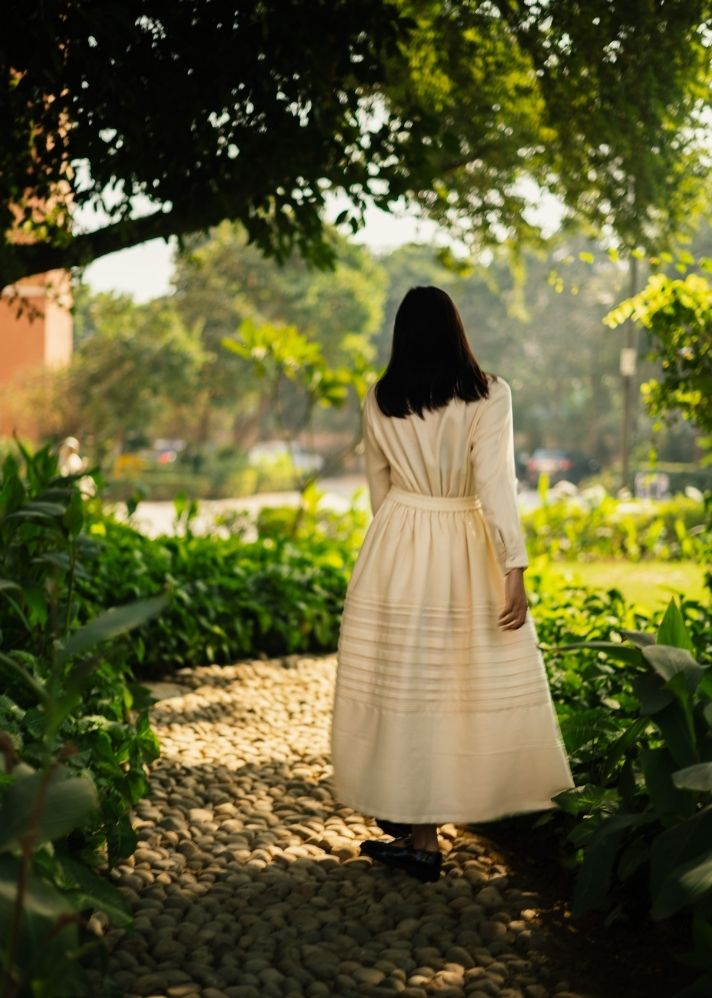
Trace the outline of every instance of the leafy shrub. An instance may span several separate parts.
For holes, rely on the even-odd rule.
[[[605,923],[613,922],[631,903],[645,897],[651,919],[662,920],[683,913],[689,915],[693,951],[675,958],[704,972],[695,985],[680,992],[679,998],[712,994],[712,663],[709,612],[696,659],[694,640],[673,597],[656,632],[620,629],[622,641],[596,640],[559,645],[559,649],[589,649],[601,658],[596,668],[616,679],[609,685],[584,674],[580,678],[587,697],[601,698],[599,706],[585,706],[573,715],[574,725],[562,725],[563,740],[571,753],[577,786],[554,797],[562,809],[576,819],[568,833],[568,840],[575,848],[578,868],[572,910],[574,918],[591,910],[610,910]],[[599,757],[593,767],[590,755]]]
[[[163,613],[132,633],[131,640],[121,646],[127,665],[138,675],[160,675],[196,663],[226,663],[249,655],[331,651],[336,647],[341,609],[350,573],[366,528],[366,513],[356,509],[343,514],[318,508],[319,492],[312,485],[304,491],[302,506],[261,509],[256,522],[256,539],[244,540],[245,527],[226,516],[218,527],[232,522],[234,532],[225,538],[216,532],[194,537],[190,524],[198,509],[183,497],[175,503],[183,533],[151,539],[105,513],[89,527],[94,544],[91,557],[91,572],[79,578],[76,589],[85,603],[135,599],[155,592],[167,579],[173,597]]]
[[[105,643],[141,623],[164,607],[165,594],[93,615],[82,627],[76,626],[87,608],[77,594],[77,581],[86,575],[82,560],[92,545],[84,533],[84,502],[74,476],[59,475],[56,455],[46,446],[33,455],[20,444],[24,465],[12,454],[4,459],[0,481],[0,632],[2,636],[0,718],[0,932],[4,941],[0,958],[1,992],[9,996],[36,994],[66,998],[88,993],[89,984],[75,958],[98,942],[80,937],[79,927],[88,928],[86,916],[98,908],[120,925],[130,924],[131,916],[120,893],[95,872],[105,861],[110,866],[134,852],[137,840],[128,818],[129,807],[146,794],[145,763],[157,758],[160,746],[148,723],[148,690],[126,679]]]
[[[620,500],[594,489],[586,496],[548,499],[535,509],[524,512],[521,517],[527,540],[527,549],[532,556],[545,555],[552,560],[576,558],[581,561],[591,561],[606,558],[673,560],[701,560],[705,544],[706,513],[703,503],[684,495],[666,500]]]

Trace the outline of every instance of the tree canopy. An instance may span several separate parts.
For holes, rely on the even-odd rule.
[[[4,286],[24,275],[88,263],[97,256],[151,239],[204,230],[226,218],[241,222],[253,244],[280,262],[295,249],[318,266],[334,265],[334,252],[321,226],[327,191],[347,193],[353,203],[338,223],[359,229],[367,196],[386,209],[402,197],[451,228],[474,248],[505,241],[519,249],[542,238],[538,223],[527,215],[525,180],[562,198],[571,218],[648,248],[686,227],[707,203],[708,157],[700,135],[700,115],[710,98],[709,38],[710,0],[438,0],[264,0],[250,5],[228,0],[126,0],[122,3],[57,0],[51,4],[10,2],[3,10],[0,178],[0,209],[7,238],[0,250],[0,282]],[[79,231],[71,213],[80,204],[104,208],[109,221],[91,233]],[[134,201],[141,193],[156,209],[137,217]]]

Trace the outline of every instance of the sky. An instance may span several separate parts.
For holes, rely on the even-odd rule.
[[[140,245],[106,255],[87,266],[83,277],[94,291],[117,291],[131,294],[136,302],[140,303],[171,292],[172,257],[175,240],[172,236],[170,240],[154,239]],[[445,233],[428,220],[422,220],[403,210],[393,215],[374,207],[367,210],[365,227],[353,237],[354,241],[365,244],[375,251],[391,249],[410,241],[424,242],[430,239],[439,245],[451,242]],[[551,198],[547,201],[541,199],[539,191],[534,188],[531,192],[531,219],[540,218],[547,231],[557,228],[561,212],[560,205]],[[106,222],[98,212],[76,210],[74,216],[75,224],[84,231],[90,231]],[[342,209],[349,204],[344,195],[331,197],[327,202],[326,218],[332,222]],[[134,211],[136,215],[156,210],[155,204],[146,199],[135,198]]]
[[[104,256],[90,264],[84,272],[84,279],[94,291],[122,291],[131,294],[136,302],[143,302],[171,292],[172,258],[175,239],[156,239]],[[367,244],[372,250],[387,250],[408,242],[432,239],[442,243],[446,238],[432,222],[419,220],[412,215],[404,214],[400,217],[372,207],[366,214],[366,225],[354,238],[355,242]],[[99,215],[76,212],[75,219],[83,228],[94,229]],[[347,202],[334,198],[327,211],[327,218],[333,221]]]

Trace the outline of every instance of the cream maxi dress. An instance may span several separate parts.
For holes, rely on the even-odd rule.
[[[558,806],[550,797],[574,785],[530,611],[519,630],[500,630],[497,618],[504,605],[504,575],[510,568],[529,564],[517,508],[511,388],[499,375],[487,398],[468,403],[456,397],[442,409],[390,419],[380,411],[372,385],[364,398],[362,420],[366,471],[373,514],[347,587],[340,627],[330,738],[335,797],[365,815],[412,823],[479,822]]]

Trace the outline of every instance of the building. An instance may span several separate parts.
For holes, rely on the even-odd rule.
[[[64,270],[55,270],[43,274],[24,278],[0,292],[0,436],[10,436],[15,428],[21,437],[34,437],[36,432],[25,416],[22,425],[17,426],[17,410],[13,404],[26,380],[44,370],[66,365],[70,362],[73,342],[73,318],[71,312],[71,297],[70,274]]]

